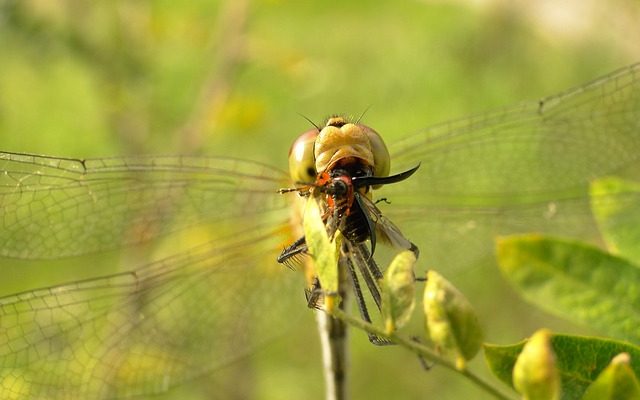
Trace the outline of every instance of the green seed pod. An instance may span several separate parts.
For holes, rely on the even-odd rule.
[[[588,388],[582,400],[631,400],[640,398],[640,384],[637,377],[630,365],[630,357],[628,353],[621,353],[612,359],[611,363],[601,372],[597,378]]]
[[[337,235],[332,241],[328,235],[326,229],[321,217],[320,206],[315,198],[310,197],[306,203],[303,227],[308,251],[314,263],[315,270],[323,290],[328,294],[325,300],[325,308],[327,312],[331,313],[335,303],[334,298],[338,291],[338,261],[341,235]]]
[[[517,360],[513,370],[513,383],[516,390],[522,395],[525,400],[556,400],[560,398],[560,378],[550,340],[551,333],[547,330],[543,329],[536,332],[528,341],[525,345]]]
[[[444,352],[454,352],[458,369],[464,369],[467,361],[473,358],[480,349],[483,338],[483,333],[476,314],[468,300],[454,286],[435,271],[428,271],[427,276],[427,282],[425,286],[423,302],[426,321],[426,336],[437,348]]]
[[[403,326],[409,321],[415,306],[415,278],[413,270],[416,260],[415,254],[412,251],[406,250],[395,256],[389,267],[385,273],[385,277],[381,283],[383,299],[382,310],[385,322],[385,328],[388,335]]]

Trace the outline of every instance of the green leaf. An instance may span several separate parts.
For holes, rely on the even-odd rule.
[[[626,353],[621,353],[615,357],[606,369],[601,373],[593,384],[588,388],[582,400],[635,400],[640,399],[640,384],[636,376],[630,366],[630,356]]]
[[[636,262],[640,263],[640,206],[640,183],[627,181],[617,178],[605,178],[592,182],[590,191],[591,201],[591,207],[601,232],[609,250],[613,253],[627,258]]]
[[[324,222],[322,221],[320,209],[317,201],[314,197],[310,197],[306,204],[303,225],[308,252],[314,262],[316,272],[322,288],[327,295],[338,294],[338,268],[339,246],[340,236],[336,235],[336,239],[332,241],[328,236]],[[325,307],[330,313],[333,304],[332,297],[328,296],[325,301]]]
[[[415,254],[411,251],[407,250],[396,255],[385,273],[385,278],[382,282],[383,300],[382,309],[385,321],[385,328],[388,334],[390,334],[407,323],[410,318],[415,306],[415,278],[413,270],[416,260]]]
[[[612,340],[589,337],[562,335],[553,334],[550,339],[552,348],[556,358],[556,364],[560,375],[562,392],[561,399],[566,400],[580,399],[589,385],[593,383],[614,357],[620,353],[625,352],[629,354],[631,361],[630,366],[636,375],[640,372],[640,348],[627,343]],[[512,372],[517,358],[526,342],[524,341],[516,344],[504,346],[484,344],[485,358],[492,372],[502,381],[508,385],[512,385]]]
[[[606,253],[597,248],[573,241],[547,238],[536,235],[523,235],[498,239],[498,262],[505,276],[521,293],[527,300],[554,314],[595,328],[611,336],[636,342],[640,341],[640,269],[628,261]]]
[[[426,335],[429,340],[442,351],[451,351],[455,354],[458,368],[464,370],[466,362],[474,357],[482,346],[483,332],[476,314],[468,300],[450,283],[435,271],[431,270],[427,274],[427,281],[424,292],[423,301],[424,311],[426,319],[425,324]]]
[[[547,330],[543,329],[535,333],[525,345],[518,357],[513,370],[513,385],[525,400],[556,400],[560,398],[560,379],[553,351],[550,342],[551,333]]]

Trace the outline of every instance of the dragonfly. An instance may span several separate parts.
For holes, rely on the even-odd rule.
[[[300,276],[277,262],[284,249],[305,253],[300,234],[302,218],[295,205],[302,186],[320,187],[318,168],[297,175],[263,163],[231,157],[149,156],[78,159],[20,153],[0,152],[0,255],[3,266],[37,263],[46,268],[62,268],[73,260],[83,260],[82,279],[13,293],[0,298],[0,398],[72,399],[77,398],[128,398],[163,391],[218,368],[251,351],[290,324],[288,311],[304,283]],[[368,224],[350,239],[364,250],[353,256],[366,264],[383,254],[374,243],[379,224],[399,233],[420,252],[420,260],[448,273],[462,272],[491,258],[495,236],[523,232],[538,232],[572,237],[602,245],[590,205],[595,200],[589,191],[591,181],[609,175],[634,180],[640,179],[640,64],[632,65],[555,96],[433,126],[388,145],[389,161],[388,172],[400,182],[366,181],[355,189],[367,193]],[[286,194],[281,188],[298,188]],[[122,255],[119,249],[132,249]]]

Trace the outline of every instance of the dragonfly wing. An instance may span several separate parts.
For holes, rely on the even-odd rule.
[[[158,392],[235,360],[281,332],[303,306],[296,275],[274,261],[283,247],[291,241],[288,200],[276,191],[287,184],[285,173],[262,164],[226,158],[146,157],[80,160],[0,152],[0,199],[2,254],[2,268],[39,267],[49,275],[68,265],[91,266],[92,278],[0,297],[0,398],[94,399],[119,398]],[[157,246],[136,247],[124,253],[108,251],[154,240]],[[43,261],[22,261],[55,258],[56,268]],[[300,304],[291,301],[298,293]]]
[[[2,213],[0,237],[3,243],[0,254],[5,257],[27,259],[58,258],[98,252],[144,242],[170,233],[205,224],[217,226],[287,209],[286,199],[275,194],[277,189],[287,184],[287,174],[277,169],[258,163],[229,158],[201,157],[139,157],[92,159],[82,160],[0,152],[0,202]]]
[[[2,334],[0,338],[0,397],[64,399],[89,398],[121,398],[164,391],[177,384],[235,360],[281,332],[303,306],[303,296],[296,308],[289,308],[301,286],[296,273],[275,263],[282,239],[282,227],[268,225],[243,232],[199,246],[128,272],[30,291],[0,298],[0,320]]]
[[[597,178],[613,175],[629,179],[640,180],[640,64],[635,64],[583,86],[541,101],[439,125],[395,143],[390,149],[395,168],[402,170],[421,163],[420,169],[406,183],[385,186],[379,193],[393,204],[381,207],[382,211],[402,228],[417,245],[439,265],[455,261],[466,263],[490,252],[495,235],[522,232],[540,232],[578,237],[598,243],[598,233],[590,211],[589,183]]]
[[[388,218],[383,214],[373,201],[362,195],[361,200],[364,206],[366,207],[368,215],[374,223],[376,231],[376,235],[382,242],[391,246],[397,250],[406,250],[412,248],[412,243],[406,238],[398,227]]]

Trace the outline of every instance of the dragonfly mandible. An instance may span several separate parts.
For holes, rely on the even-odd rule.
[[[66,260],[86,256],[98,263],[103,255],[122,247],[135,247],[161,240],[164,255],[132,267],[128,264],[108,274],[25,291],[0,297],[0,393],[2,398],[120,398],[159,392],[213,369],[250,351],[253,331],[262,339],[279,330],[287,318],[276,318],[291,299],[284,295],[298,286],[297,275],[275,262],[282,249],[299,239],[291,228],[301,222],[292,209],[290,197],[278,193],[279,188],[295,186],[287,172],[257,162],[226,157],[122,157],[85,160],[5,152],[0,154],[1,257],[4,265],[28,260]],[[420,166],[408,180],[380,187],[371,201],[386,220],[391,221],[420,249],[421,259],[443,271],[463,270],[491,254],[495,235],[532,231],[575,237],[599,244],[598,231],[590,211],[589,183],[599,177],[614,175],[629,179],[640,179],[640,63],[553,97],[430,127],[389,145],[392,176]],[[364,238],[372,250],[371,228],[366,228]]]

